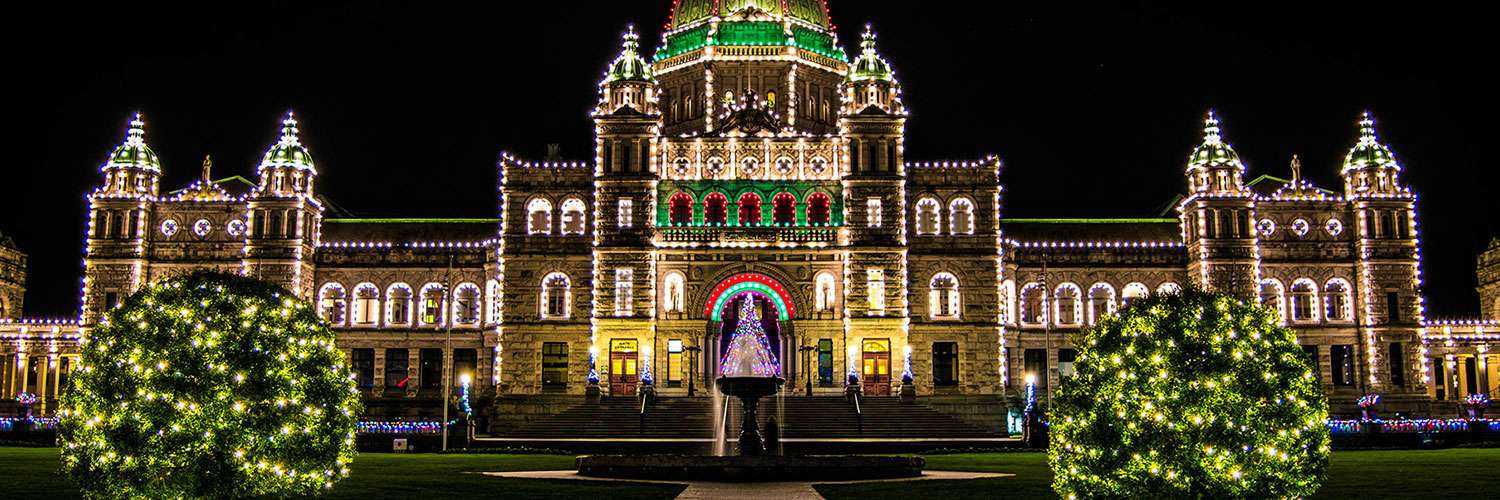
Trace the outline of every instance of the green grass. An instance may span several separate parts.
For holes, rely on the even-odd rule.
[[[681,486],[507,479],[484,476],[471,472],[562,470],[573,468],[573,457],[552,455],[412,455],[362,454],[353,464],[351,477],[339,483],[330,497],[366,500],[385,498],[490,498],[494,497],[578,499],[583,498],[673,498],[683,490]],[[1347,498],[1480,497],[1495,487],[1496,470],[1500,470],[1500,448],[1423,451],[1357,451],[1335,452],[1327,480],[1317,498]],[[817,490],[829,499],[887,499],[940,498],[944,500],[1005,497],[1030,498],[1051,497],[1051,474],[1043,453],[994,453],[927,456],[929,470],[939,470],[1010,473],[1015,477],[982,480],[897,482],[817,486]],[[59,472],[56,448],[0,448],[0,469],[9,481],[2,490],[5,498],[76,498],[80,495]]]
[[[470,472],[494,472],[573,469],[575,457],[552,455],[414,455],[362,454],[352,465],[351,476],[337,485],[331,495],[323,498],[344,499],[419,498],[426,500],[449,498],[543,498],[576,500],[582,498],[656,499],[673,498],[683,490],[682,486],[514,479],[490,477]],[[80,493],[58,471],[57,448],[0,448],[0,468],[7,480],[0,498],[80,498]]]
[[[1481,497],[1496,487],[1496,471],[1500,471],[1500,448],[1407,451],[1335,451],[1326,480],[1316,498],[1357,498],[1364,500],[1383,498],[1446,497]],[[946,500],[1005,497],[1028,498],[1055,497],[1051,492],[1050,483],[1052,476],[1044,453],[998,453],[927,456],[928,470],[1011,473],[1016,477],[965,481],[933,481],[816,486],[817,491],[829,499],[884,499],[941,498]]]

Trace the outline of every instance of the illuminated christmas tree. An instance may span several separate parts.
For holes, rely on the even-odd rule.
[[[64,397],[60,433],[63,471],[91,497],[148,498],[212,498],[309,496],[325,491],[350,472],[358,414],[363,411],[345,356],[334,344],[334,334],[309,305],[278,286],[244,277],[209,273],[199,273],[153,283],[107,314],[83,344],[82,365]]]
[[[1317,491],[1330,459],[1327,403],[1312,369],[1291,330],[1279,324],[1273,311],[1220,295],[1191,291],[1139,300],[1078,338],[1077,374],[1064,380],[1048,418],[1052,441],[1049,449],[1056,493],[1065,498],[1275,498],[1308,497]]]
[[[778,362],[772,353],[766,333],[761,324],[760,309],[753,296],[745,295],[740,304],[737,324],[721,366],[721,376],[730,378],[745,377],[779,377],[781,372]]]

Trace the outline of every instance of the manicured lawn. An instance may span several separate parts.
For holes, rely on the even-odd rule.
[[[1479,498],[1492,495],[1500,481],[1500,448],[1485,449],[1458,449],[1427,451],[1335,451],[1327,479],[1316,498],[1359,498],[1363,500],[1381,498],[1460,497]],[[817,486],[817,490],[829,499],[889,499],[938,498],[944,499],[1013,497],[1024,498],[1053,497],[1050,486],[1051,475],[1044,453],[997,453],[992,454],[940,455],[927,457],[929,469],[963,471],[1012,473],[1016,477],[970,481],[934,481]]]
[[[572,469],[575,457],[551,455],[411,455],[363,454],[353,463],[351,476],[337,485],[332,494],[324,498],[369,500],[383,498],[418,498],[425,500],[448,498],[547,498],[577,500],[583,498],[657,499],[674,497],[684,489],[680,486],[509,479],[484,476],[468,472],[488,472]],[[58,471],[57,448],[0,448],[0,469],[8,480],[0,489],[0,498],[79,498],[79,493]]]
[[[683,490],[678,486],[504,479],[469,473],[478,472],[572,469],[574,457],[550,455],[412,455],[362,454],[354,463],[352,476],[339,484],[329,498],[369,499],[388,498],[552,498],[576,500],[580,498],[672,498]],[[1318,498],[1345,498],[1482,497],[1496,487],[1500,461],[1500,448],[1427,451],[1336,451],[1328,477]],[[938,498],[946,499],[1011,497],[1026,498],[1051,497],[1051,475],[1043,453],[996,453],[927,456],[929,469],[1011,473],[1016,477],[967,481],[931,481],[818,486],[817,491],[831,499],[891,499]],[[8,480],[0,490],[3,498],[77,498],[79,493],[57,472],[57,450],[49,448],[0,448],[0,469]]]

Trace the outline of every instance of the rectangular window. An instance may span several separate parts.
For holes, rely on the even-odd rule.
[[[361,389],[368,389],[374,387],[375,349],[353,349],[351,357],[351,361],[356,377],[357,386]]]
[[[478,361],[477,350],[473,349],[455,349],[453,352],[453,385],[457,386],[461,384],[466,375],[472,383],[479,378],[477,359]]]
[[[1336,386],[1353,386],[1355,382],[1355,372],[1353,346],[1349,345],[1335,345],[1330,347],[1331,357],[1331,362],[1333,374],[1333,384]]]
[[[933,382],[936,387],[948,387],[958,385],[958,361],[957,344],[952,342],[939,342],[933,344]]]
[[[614,308],[616,316],[627,316],[631,315],[633,308],[633,270],[629,268],[622,268],[615,271],[615,301]]]
[[[867,269],[867,289],[869,312],[872,315],[884,315],[885,305],[885,281],[883,269]]]
[[[633,228],[633,200],[629,198],[623,198],[618,200],[618,226],[622,229]]]
[[[874,228],[878,228],[882,226],[882,200],[879,198],[869,198],[867,201],[867,227]]]
[[[1402,319],[1400,300],[1398,292],[1388,292],[1386,295],[1386,302],[1388,322],[1392,324],[1401,323]]]
[[[834,380],[833,376],[834,372],[833,343],[832,339],[820,339],[817,344],[817,356],[819,384],[822,387],[829,387],[833,386]]]
[[[666,371],[667,381],[667,387],[675,388],[680,387],[682,383],[682,378],[684,349],[682,340],[668,340],[668,354]]]
[[[1321,369],[1318,346],[1314,345],[1304,345],[1302,348],[1309,365],[1312,371],[1314,378],[1321,383]]]
[[[1059,374],[1061,378],[1068,378],[1075,375],[1075,366],[1077,355],[1077,351],[1073,349],[1059,349],[1058,356]]]
[[[1406,387],[1405,364],[1405,357],[1403,345],[1400,343],[1393,343],[1389,345],[1388,358],[1388,363],[1392,385],[1399,387]]]
[[[1037,388],[1044,389],[1048,386],[1048,374],[1047,351],[1043,349],[1026,349],[1024,352],[1024,380],[1034,378]]]
[[[105,310],[111,310],[120,306],[121,304],[121,294],[117,292],[106,292],[104,295],[104,306]]]
[[[407,390],[409,380],[408,372],[409,362],[409,354],[407,349],[387,349],[385,360],[385,390],[398,392]]]
[[[1433,363],[1434,375],[1434,381],[1436,393],[1436,399],[1440,401],[1447,399],[1447,389],[1450,383],[1447,377],[1446,370],[1447,360],[1439,358]]]
[[[542,345],[542,387],[544,391],[565,391],[567,387],[568,371],[568,344],[560,342],[549,342]]]
[[[442,382],[443,351],[440,349],[421,349],[419,354],[420,358],[420,370],[419,374],[420,380],[420,387],[423,389],[440,389]]]

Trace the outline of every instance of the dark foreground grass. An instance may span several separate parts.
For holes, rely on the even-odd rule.
[[[362,454],[353,463],[350,477],[340,482],[326,498],[363,500],[393,498],[418,498],[424,500],[451,498],[532,498],[576,500],[582,498],[637,499],[662,499],[676,497],[684,488],[680,486],[496,478],[472,473],[572,469],[575,457],[552,455],[418,455]],[[0,487],[0,498],[77,498],[81,495],[58,471],[58,453],[56,448],[0,448],[0,473],[6,478]]]
[[[1315,498],[1443,498],[1452,497],[1483,498],[1494,494],[1500,480],[1500,448],[1408,451],[1347,451],[1334,453],[1329,472],[1322,488]],[[960,471],[1009,473],[1016,477],[966,481],[933,481],[816,486],[817,491],[828,499],[892,499],[939,498],[946,500],[973,498],[1053,498],[1050,485],[1052,475],[1043,453],[996,453],[927,456],[928,469]]]
[[[683,490],[681,486],[505,479],[473,474],[483,472],[572,469],[574,457],[551,455],[414,455],[362,454],[353,464],[351,477],[339,483],[329,498],[366,500],[388,498],[550,498],[576,500],[582,498],[630,499],[637,498],[673,498]],[[1357,451],[1335,452],[1329,474],[1317,498],[1432,498],[1455,497],[1479,498],[1494,494],[1500,463],[1500,448],[1423,451]],[[1051,496],[1051,473],[1043,453],[996,453],[927,456],[929,470],[940,470],[1009,473],[1015,477],[981,480],[899,482],[817,486],[817,490],[828,499],[886,499],[1042,498]],[[0,470],[6,480],[0,488],[0,498],[77,498],[79,493],[59,472],[56,448],[0,448]]]

